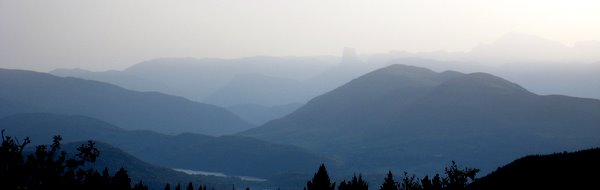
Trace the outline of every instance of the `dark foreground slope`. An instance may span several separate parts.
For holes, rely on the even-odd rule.
[[[222,108],[211,105],[194,102],[183,98],[152,92],[140,92],[128,90],[106,83],[67,77],[68,78],[58,77],[48,74],[29,71],[0,69],[0,117],[15,113],[32,112],[44,112],[85,115],[103,120],[128,129],[141,129],[173,134],[185,132],[192,132],[213,135],[229,134],[250,128],[251,125],[243,121],[232,113]]]
[[[389,169],[413,172],[429,173],[436,172],[451,160],[481,169],[486,172],[521,155],[587,148],[600,145],[600,139],[596,137],[600,132],[600,100],[553,95],[554,96],[541,96],[530,92],[516,84],[486,73],[476,73],[466,74],[450,71],[439,73],[423,68],[401,65],[391,65],[360,77],[330,92],[315,98],[288,116],[269,122],[262,126],[241,133],[242,135],[259,138],[273,142],[294,144],[341,160],[365,171],[383,172]]]
[[[119,148],[128,153],[149,163],[166,167],[212,172],[219,172],[231,175],[251,176],[262,178],[267,178],[291,172],[310,173],[315,165],[329,161],[295,146],[274,144],[252,138],[235,136],[229,136],[215,137],[188,133],[174,136],[161,134],[149,131],[126,131],[105,122],[82,116],[71,116],[42,113],[20,114],[0,119],[0,129],[6,129],[7,134],[23,137],[30,136],[34,144],[47,144],[53,135],[61,134],[66,142],[93,140],[104,142]]]
[[[541,155],[527,156],[516,160],[500,168],[472,184],[472,188],[480,190],[513,189],[596,189],[600,188],[598,181],[600,177],[600,148],[596,148],[569,153],[558,153],[547,155]]]

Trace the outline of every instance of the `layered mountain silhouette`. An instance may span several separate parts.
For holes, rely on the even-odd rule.
[[[140,92],[128,90],[106,83],[67,77],[58,77],[48,74],[29,71],[0,69],[0,113],[0,117],[15,113],[32,112],[45,112],[84,115],[101,119],[127,129],[143,129],[172,134],[191,132],[212,135],[219,135],[235,133],[252,127],[234,114],[223,108],[207,104],[194,102],[187,99],[154,92]]]
[[[179,91],[174,89],[168,85],[158,80],[146,77],[138,76],[121,71],[113,70],[99,72],[95,72],[76,68],[78,69],[55,69],[49,73],[57,76],[68,77],[74,77],[83,79],[92,80],[114,84],[118,86],[132,90],[139,91],[154,91],[172,94],[173,95],[177,95],[177,93],[172,93]]]
[[[251,103],[256,105],[267,106],[277,106],[291,104],[289,103],[305,102],[315,96],[320,95],[313,92],[311,93],[302,82],[290,79],[265,76],[266,75],[250,74],[246,74],[244,75],[237,75],[225,85],[211,95],[204,99],[204,102],[215,105],[222,105],[227,107],[237,105],[242,105]]]
[[[315,96],[329,91],[359,76],[392,63],[405,64],[429,68],[436,71],[453,70],[464,72],[486,72],[515,82],[538,94],[559,94],[600,99],[600,85],[594,85],[600,81],[597,73],[600,72],[600,41],[577,42],[570,46],[551,40],[532,35],[516,33],[509,33],[490,43],[481,44],[466,52],[445,52],[441,51],[413,53],[397,51],[369,55],[359,54],[353,49],[345,47],[342,56],[298,57],[267,57],[263,56],[232,59],[161,58],[142,62],[121,71],[92,72],[79,69],[58,69],[50,72],[55,75],[75,77],[112,83],[125,88],[142,91],[156,91],[188,98],[200,102],[215,101],[211,104],[224,107],[236,104],[257,104],[263,106],[281,105],[298,102],[302,103]],[[248,92],[243,89],[231,89],[239,86],[240,82],[231,83],[235,76],[262,75],[270,78],[269,83],[285,83],[291,80],[302,82],[300,94],[294,95],[276,93],[270,94],[245,94],[244,102],[228,102],[235,99],[221,99],[228,101],[222,102],[208,97],[217,93],[232,97],[238,94],[223,94],[227,92]],[[271,91],[285,91],[296,84],[293,82],[283,86],[273,85],[267,89]],[[302,97],[311,96],[299,102],[297,97]],[[292,100],[281,104],[281,100]]]
[[[262,107],[266,109],[254,109],[251,114],[241,111],[239,116],[253,123],[263,123],[288,113],[281,114],[272,112],[282,107],[294,104],[303,104],[314,97],[331,90],[338,86],[379,66],[361,63],[355,54],[346,52],[341,63],[339,58],[331,56],[311,57],[251,57],[236,59],[219,59],[167,58],[156,59],[143,62],[121,71],[115,71],[93,72],[80,69],[57,69],[49,73],[59,76],[68,76],[111,83],[129,89],[143,91],[154,91],[184,97],[196,101],[224,107],[234,107],[249,108],[248,105],[255,105],[255,108]]]
[[[520,63],[537,63],[541,62],[546,63],[598,63],[600,57],[598,53],[600,50],[600,41],[584,41],[576,42],[572,45],[567,45],[557,41],[530,34],[518,33],[508,33],[489,43],[481,43],[470,50],[465,52],[452,52],[444,51],[422,52],[413,53],[404,51],[395,51],[374,55],[377,59],[412,58],[419,58],[451,61],[474,62],[486,65],[496,65]]]
[[[522,62],[581,62],[590,63],[599,61],[600,57],[598,53],[600,50],[600,41],[577,42],[572,46],[568,46],[560,42],[547,39],[533,35],[518,33],[509,33],[502,36],[495,41],[489,44],[481,44],[472,49],[464,59],[483,62],[501,63]]]
[[[548,155],[537,155],[527,156],[516,160],[504,166],[500,167],[495,171],[483,177],[472,184],[472,189],[487,189],[491,190],[500,189],[593,189],[597,187],[598,172],[600,169],[600,149],[595,148],[573,152],[556,153]]]
[[[252,124],[258,125],[262,125],[271,120],[283,117],[291,113],[303,105],[304,104],[298,103],[289,104],[277,106],[262,106],[254,104],[245,104],[235,105],[225,108],[239,116],[246,121]]]
[[[162,58],[145,61],[134,65],[122,71],[91,72],[78,69],[57,69],[50,73],[60,76],[69,76],[112,83],[130,89],[142,91],[156,91],[188,98],[195,101],[204,102],[210,96],[219,91],[231,82],[237,76],[257,75],[269,77],[272,83],[286,83],[292,80],[301,81],[306,80],[320,73],[335,64],[339,62],[339,58],[331,56],[309,57],[274,57],[259,56],[236,59],[218,59],[206,58],[202,59],[188,58]],[[235,104],[260,104],[264,106],[268,106],[291,103],[297,100],[290,102],[280,103],[276,101],[271,101],[266,103],[246,101],[239,103],[226,102],[222,105],[217,106],[229,106]],[[266,94],[271,98],[277,100],[287,97]],[[275,90],[280,87],[284,90],[290,88],[286,86],[271,86]],[[249,97],[249,100],[262,97]],[[212,103],[222,103],[216,100]]]
[[[105,122],[85,116],[52,114],[48,113],[13,114],[0,120],[0,129],[6,129],[6,133],[12,136],[30,137],[33,144],[50,144],[51,137],[60,134],[66,142],[93,140],[107,143],[120,149],[144,161],[160,166],[210,172],[219,172],[231,175],[249,176],[267,178],[290,172],[310,173],[313,167],[323,162],[330,163],[332,161],[308,152],[304,149],[295,146],[274,144],[252,138],[237,136],[229,136],[215,137],[188,133],[172,136],[149,131],[127,131]]]
[[[424,68],[402,65],[392,65],[364,75],[330,92],[315,98],[288,116],[269,122],[263,126],[246,131],[240,134],[279,143],[289,143],[337,158],[360,168],[364,171],[394,169],[426,173],[443,167],[442,163],[456,160],[467,165],[479,168],[486,172],[521,155],[577,149],[600,145],[600,141],[595,134],[600,134],[600,100],[562,96],[540,96],[530,92],[514,83],[486,73],[476,73],[466,74],[450,71],[438,73]]]

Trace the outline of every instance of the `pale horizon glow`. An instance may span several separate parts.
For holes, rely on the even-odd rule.
[[[69,0],[43,1],[26,0],[20,1],[0,0],[0,68],[14,68],[47,71],[57,68],[80,68],[94,70],[122,69],[141,61],[163,57],[199,57],[234,58],[263,55],[268,56],[295,56],[340,55],[342,47],[352,47],[365,54],[382,53],[392,51],[425,52],[439,51],[466,52],[480,44],[490,43],[508,33],[523,33],[557,41],[570,46],[579,41],[600,41],[600,1],[566,0],[500,0],[414,1],[388,0],[377,1],[355,0],[321,0],[287,1],[263,0],[250,1],[242,0],[210,0],[144,1],[122,0],[91,1]]]

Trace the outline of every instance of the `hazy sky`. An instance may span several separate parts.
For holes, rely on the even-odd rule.
[[[67,68],[77,67],[94,70],[121,69],[141,61],[161,57],[214,57],[229,58],[259,55],[288,56],[325,55],[339,55],[344,47],[354,47],[361,53],[375,53],[401,50],[414,52],[427,51],[467,51],[481,43],[489,43],[507,33],[514,32],[530,34],[559,41],[569,45],[577,41],[600,40],[600,0],[497,0],[417,0],[412,1],[398,0],[296,0],[166,0],[162,1],[142,0],[137,1],[127,0],[0,0],[0,67],[31,69],[45,71],[60,67]]]

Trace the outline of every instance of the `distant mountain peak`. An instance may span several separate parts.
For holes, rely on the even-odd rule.
[[[554,61],[562,61],[571,59],[570,51],[571,49],[563,43],[532,35],[516,33],[510,33],[501,37],[497,40],[491,43],[478,45],[469,52],[470,56],[470,59],[480,60],[484,60],[488,63],[501,62],[499,63],[522,62]]]
[[[437,74],[437,73],[431,70],[426,68],[408,65],[400,64],[393,64],[373,72],[370,74],[375,74],[396,75],[400,75],[410,77],[416,77],[431,76]]]
[[[600,143],[597,139],[600,110],[600,102],[596,100],[559,96],[539,96],[530,92],[514,83],[487,73],[474,73],[466,74],[455,72],[438,73],[424,68],[402,65],[392,65],[364,75],[334,90],[313,99],[302,107],[285,117],[269,122],[262,126],[246,131],[240,134],[279,143],[287,143],[297,145],[355,165],[365,171],[372,171],[380,168],[402,170],[425,170],[439,164],[441,160],[461,159],[469,165],[476,165],[483,171],[487,171],[523,152],[548,150],[554,148],[594,145]]]
[[[342,63],[345,64],[357,63],[361,62],[356,51],[356,49],[348,47],[344,47],[342,54]]]

